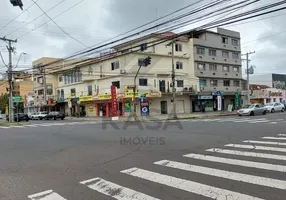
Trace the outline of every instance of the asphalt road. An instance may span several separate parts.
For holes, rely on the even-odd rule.
[[[21,127],[0,128],[0,200],[90,200],[131,199],[150,200],[160,199],[169,200],[173,199],[198,200],[216,199],[221,200],[285,200],[286,178],[285,174],[286,168],[286,113],[277,113],[264,116],[244,117],[225,117],[202,120],[188,120],[163,123],[156,122],[142,123],[109,123],[74,121],[51,121],[33,122]]]

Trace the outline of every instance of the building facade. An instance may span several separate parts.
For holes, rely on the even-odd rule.
[[[286,90],[286,75],[284,74],[277,74],[269,73],[271,74],[256,75],[250,76],[250,83],[252,84],[256,84],[265,85],[271,88],[281,89]]]
[[[229,104],[235,106],[239,104],[236,100],[240,96],[242,89],[242,80],[240,53],[240,42],[239,33],[220,29],[217,33],[208,31],[188,37],[180,37],[171,43],[167,39],[174,35],[173,33],[159,34],[153,34],[136,39],[113,47],[114,52],[111,57],[109,53],[103,53],[100,58],[83,60],[79,62],[59,62],[49,68],[45,81],[41,81],[41,72],[34,75],[34,90],[37,95],[35,102],[41,98],[45,100],[44,104],[51,105],[52,109],[64,111],[67,115],[78,116],[111,116],[112,110],[110,85],[116,86],[119,116],[129,116],[132,111],[133,89],[136,85],[135,99],[137,116],[171,114],[173,105],[172,96],[172,62],[174,63],[175,79],[176,112],[179,114],[206,111],[226,110]],[[134,78],[138,70],[141,60],[149,56],[151,57],[151,65],[141,68],[136,81]],[[52,61],[46,57],[34,62],[35,66],[44,65]],[[45,92],[40,91],[50,83],[53,90],[50,93],[46,91],[47,97],[40,96]],[[157,40],[165,40],[164,42],[152,46]],[[225,42],[227,37],[229,43]],[[48,98],[54,100],[49,102]]]

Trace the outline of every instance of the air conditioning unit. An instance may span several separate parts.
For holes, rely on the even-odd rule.
[[[172,55],[172,52],[168,52],[168,55]]]
[[[193,87],[189,87],[189,92],[193,92]]]
[[[120,72],[122,74],[126,74],[126,70],[125,69],[121,69]]]
[[[104,78],[106,76],[104,75],[100,75],[100,78]]]
[[[183,90],[184,92],[188,91],[188,88],[184,88]]]

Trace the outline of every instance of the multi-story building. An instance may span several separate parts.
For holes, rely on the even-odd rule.
[[[284,74],[280,74],[268,73],[270,74],[257,75],[253,74],[255,75],[250,76],[250,83],[253,84],[265,85],[272,88],[281,89],[286,90],[286,75]]]
[[[177,113],[189,113],[194,111],[198,111],[197,107],[202,104],[202,101],[211,101],[212,109],[204,109],[207,111],[211,111],[215,110],[216,104],[217,90],[222,95],[223,109],[226,109],[228,104],[235,104],[235,94],[241,92],[241,78],[240,42],[239,33],[235,32],[219,29],[217,33],[207,31],[199,34],[195,34],[191,37],[183,36],[170,43],[170,36],[174,36],[174,33],[158,34],[153,34],[136,39],[113,47],[114,54],[106,54],[102,53],[100,58],[91,59],[81,62],[75,62],[69,61],[65,63],[60,62],[49,68],[49,73],[45,73],[46,77],[46,82],[39,85],[38,77],[34,77],[35,85],[34,89],[37,94],[42,89],[42,85],[52,83],[53,92],[47,93],[52,95],[48,97],[57,101],[57,109],[64,109],[67,114],[74,115],[103,116],[110,116],[112,107],[111,102],[110,85],[117,86],[118,108],[121,115],[128,116],[132,110],[133,88],[136,84],[136,99],[138,100],[143,93],[146,97],[149,107],[149,115],[171,114],[173,105],[172,96],[172,61],[174,62],[175,74],[175,94]],[[149,56],[151,57],[151,65],[146,67],[142,67],[135,82],[134,81],[135,74],[138,70],[140,61]],[[141,115],[141,108],[139,102],[137,105],[137,115]],[[40,63],[51,62],[50,60],[44,62],[42,58],[34,63]],[[164,41],[162,43],[152,46],[158,40]],[[225,44],[227,39],[231,44]]]
[[[193,100],[193,105],[194,111],[200,111],[202,107],[204,107],[209,110],[217,110],[218,107],[217,94],[221,95],[222,100],[221,102],[223,110],[227,110],[228,105],[232,105],[235,107],[239,107],[241,103],[240,99],[241,91],[246,90],[242,77],[241,56],[240,33],[224,29],[218,28],[217,32],[205,31],[203,33],[193,34],[190,40],[190,44],[193,48],[193,55],[190,61],[194,63],[195,74],[199,79],[200,93],[197,100]]]

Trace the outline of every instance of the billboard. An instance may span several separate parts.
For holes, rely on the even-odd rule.
[[[272,86],[273,88],[286,90],[286,75],[282,74],[272,74]]]

